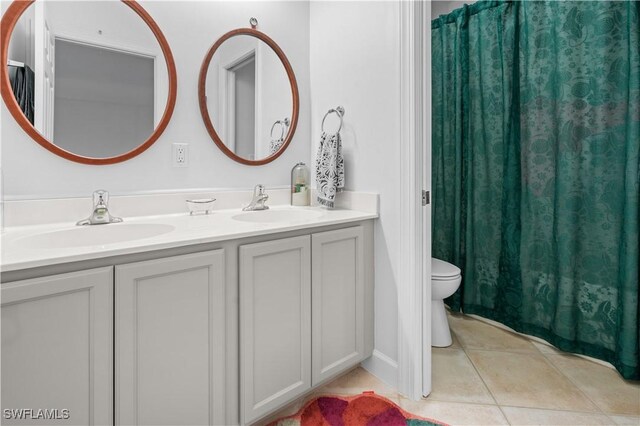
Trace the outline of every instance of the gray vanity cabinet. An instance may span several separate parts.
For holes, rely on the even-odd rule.
[[[365,233],[363,225],[302,236],[240,246],[240,342],[241,410],[244,424],[249,424],[300,396],[312,388],[335,377],[371,355],[372,347],[372,311],[364,309],[366,304],[372,304],[372,268],[373,253],[371,244],[365,244]]]
[[[3,284],[1,290],[2,307],[1,311],[2,351],[1,365],[3,424],[44,424],[103,425],[112,424],[113,402],[113,326],[113,267],[106,267],[78,272],[13,282]],[[6,410],[35,409],[21,421],[6,418]],[[61,420],[36,419],[38,409],[58,410],[48,412]]]
[[[105,266],[57,275],[22,275],[1,284],[2,409],[40,408],[68,410],[69,419],[58,420],[55,424],[176,425],[249,425],[263,418],[370,357],[373,350],[373,221],[364,221],[355,226],[341,225],[319,229],[314,233],[304,229],[279,234],[225,241],[203,246],[100,259],[101,265],[89,262],[67,266],[78,269]],[[20,424],[52,423],[40,420],[27,420]],[[53,274],[55,268],[35,272]],[[12,424],[12,420],[3,418],[3,424]]]
[[[240,246],[240,356],[241,424],[248,424],[310,389],[311,383],[311,236],[300,236]]]
[[[313,386],[339,373],[361,361],[365,355],[365,314],[364,310],[365,298],[365,273],[363,235],[363,228],[358,226],[349,228],[312,234],[312,382]]]
[[[225,258],[224,249],[116,266],[115,289],[115,384],[115,425],[176,425],[225,424]]]

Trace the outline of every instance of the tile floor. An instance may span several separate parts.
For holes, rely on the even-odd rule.
[[[318,391],[292,404],[270,420],[294,413],[308,400],[321,394],[354,395],[366,390],[372,390],[394,401],[407,411],[454,425],[640,425],[640,382],[624,381],[613,369],[585,359],[558,351],[552,347],[525,338],[472,318],[460,315],[449,315],[454,342],[450,348],[433,348],[433,392],[428,398],[416,402],[404,398],[360,367],[330,383]]]

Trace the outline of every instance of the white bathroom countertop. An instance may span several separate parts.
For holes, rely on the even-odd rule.
[[[222,210],[215,210],[209,215],[200,214],[191,216],[187,213],[171,214],[155,216],[124,217],[124,222],[105,225],[85,226],[80,227],[68,222],[61,223],[6,227],[1,237],[0,269],[5,272],[108,257],[146,252],[192,245],[216,242],[324,226],[348,223],[377,218],[377,212],[340,208],[330,210],[319,207],[293,207],[285,205],[271,206],[270,210],[253,212],[247,212],[252,215],[259,215],[264,212],[306,210],[308,214],[294,214],[291,219],[268,223],[262,222],[250,222],[234,219],[234,216],[246,213],[237,208]],[[163,228],[170,231],[144,238],[130,239],[124,237],[119,241],[93,245],[77,245],[74,235],[83,232],[82,238],[91,240],[91,232],[97,232],[104,235],[112,231],[116,234],[127,234],[127,230],[135,228],[135,224],[149,224],[148,229]],[[115,230],[119,227],[125,227],[120,230]]]

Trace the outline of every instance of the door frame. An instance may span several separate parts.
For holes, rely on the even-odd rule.
[[[260,88],[262,83],[261,72],[262,62],[260,58],[259,43],[258,45],[242,52],[238,55],[225,63],[220,65],[219,72],[219,91],[220,95],[219,107],[221,119],[221,134],[226,145],[234,152],[236,143],[235,138],[235,105],[236,101],[235,90],[235,73],[234,69],[253,59],[255,71],[255,82],[254,86],[255,92],[255,109],[254,128],[256,133],[261,119],[260,115],[261,90]],[[256,151],[254,147],[254,156],[256,155]]]
[[[422,190],[431,191],[431,121],[430,25],[431,20],[430,1],[400,2],[400,7],[401,141],[401,169],[400,190],[402,223],[401,228],[401,265],[399,273],[398,300],[398,391],[410,399],[417,400],[431,392],[431,214],[430,204],[422,206]]]

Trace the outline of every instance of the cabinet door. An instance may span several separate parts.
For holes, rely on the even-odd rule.
[[[115,378],[116,382],[116,425],[191,425],[224,424],[225,349],[225,297],[224,250],[206,252],[136,263],[116,267],[116,362]]]
[[[314,386],[325,379],[360,362],[364,356],[364,276],[363,231],[361,226],[313,234],[312,239],[312,334],[312,382]]]
[[[310,236],[297,237],[241,246],[240,251],[240,330],[242,423],[247,424],[311,388],[310,355],[311,346],[310,257]]]
[[[113,271],[110,267],[3,284],[1,288],[2,307],[1,312],[1,401],[4,424],[108,425],[112,423],[113,401],[113,332]],[[33,413],[23,413],[23,420],[7,419],[7,410],[33,409]],[[47,409],[53,417],[36,418],[38,409]],[[20,414],[11,410],[9,417]]]

